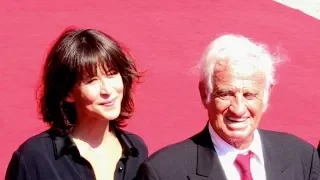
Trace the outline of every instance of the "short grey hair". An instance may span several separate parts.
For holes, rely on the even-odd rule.
[[[219,37],[214,40],[209,44],[204,53],[201,60],[199,65],[200,69],[200,80],[204,85],[206,92],[207,96],[206,103],[210,103],[213,90],[214,86],[213,77],[217,61],[228,61],[232,63],[249,63],[264,73],[266,80],[266,87],[263,99],[264,104],[266,109],[268,101],[270,92],[270,87],[276,83],[275,74],[275,64],[279,62],[279,59],[268,51],[266,46],[262,44],[259,44],[245,37],[240,35],[231,34],[227,34]]]

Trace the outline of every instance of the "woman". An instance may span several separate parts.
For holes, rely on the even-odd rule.
[[[132,116],[133,108],[132,89],[134,84],[140,76],[134,63],[113,38],[100,31],[92,29],[79,30],[73,29],[68,29],[60,36],[51,49],[45,62],[43,72],[40,105],[41,114],[44,121],[51,126],[48,130],[29,139],[20,146],[14,153],[8,167],[6,176],[7,180],[24,179],[41,180],[50,179],[61,180],[96,179],[101,180],[122,179],[134,179],[139,165],[147,156],[147,149],[142,139],[138,136],[120,129],[124,126],[124,121]]]

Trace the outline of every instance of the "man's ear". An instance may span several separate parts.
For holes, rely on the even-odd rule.
[[[75,100],[75,99],[72,94],[73,93],[69,93],[68,95],[64,100],[69,103],[73,103]]]
[[[207,101],[206,103],[207,99],[207,94],[205,84],[204,85],[203,81],[200,81],[198,85],[198,87],[202,103],[206,109],[207,107]]]
[[[269,101],[271,94],[272,88],[273,90],[274,85],[273,84],[268,87],[269,88],[267,92],[268,92],[268,97],[267,95],[268,99],[265,101]],[[265,106],[263,108],[263,112],[266,111],[267,107],[268,107],[268,103],[265,102],[263,106]]]
[[[270,96],[274,86],[273,83],[271,86],[270,84],[269,91],[269,96]]]

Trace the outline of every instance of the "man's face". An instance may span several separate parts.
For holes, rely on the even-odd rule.
[[[232,66],[226,61],[219,61],[216,66],[216,70],[213,77],[214,87],[210,103],[205,105],[208,112],[210,123],[217,134],[228,143],[239,149],[247,148],[250,144],[252,140],[254,131],[257,127],[260,121],[263,111],[264,106],[263,99],[264,96],[266,83],[264,74],[260,72],[252,65],[238,65]]]

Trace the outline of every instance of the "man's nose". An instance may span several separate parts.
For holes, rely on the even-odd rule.
[[[234,99],[233,99],[229,108],[230,111],[235,115],[240,117],[241,116],[245,113],[247,109],[246,104],[246,99],[241,95],[236,95]]]

